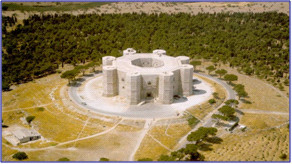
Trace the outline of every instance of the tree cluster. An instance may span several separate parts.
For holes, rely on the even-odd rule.
[[[235,90],[240,101],[241,98],[244,98],[248,96],[248,94],[245,90],[245,89],[244,85],[240,84],[236,84],[238,85],[235,85],[233,89]]]
[[[68,79],[69,85],[73,79],[74,81],[77,75],[78,76],[81,71],[83,76],[85,75],[85,71],[90,68],[92,68],[93,73],[95,71],[95,67],[100,64],[100,61],[97,62],[93,61],[89,63],[85,65],[79,65],[75,67],[74,68],[73,70],[69,70],[64,72],[64,73],[61,74],[61,78],[63,78]]]
[[[19,25],[13,30],[9,32],[5,31],[5,35],[2,36],[2,67],[3,83],[6,87],[12,84],[26,82],[55,72],[58,68],[66,63],[76,65],[100,58],[105,55],[120,56],[123,50],[129,47],[135,48],[138,52],[149,52],[157,48],[165,49],[169,55],[174,56],[186,55],[192,58],[200,58],[209,59],[213,61],[221,61],[239,69],[251,75],[256,75],[266,78],[271,77],[276,79],[281,78],[289,79],[289,16],[283,13],[271,12],[263,13],[200,13],[196,15],[191,15],[186,13],[170,14],[163,13],[157,14],[139,14],[135,13],[119,14],[103,14],[99,15],[95,14],[81,15],[76,16],[67,14],[60,15],[56,14],[52,15],[33,15],[23,21],[23,25]],[[7,23],[14,20],[5,18]],[[3,32],[7,28],[2,28]]]

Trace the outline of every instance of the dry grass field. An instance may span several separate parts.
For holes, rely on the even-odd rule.
[[[260,130],[249,131],[245,133],[239,134],[229,134],[224,136],[222,144],[217,144],[213,146],[213,150],[209,152],[202,152],[205,156],[207,161],[281,161],[280,156],[281,154],[285,154],[289,156],[289,131],[286,125],[280,129]],[[288,156],[286,160],[288,160]]]
[[[142,144],[141,142],[139,149],[136,151],[134,159],[137,160],[144,158],[150,158],[156,160],[160,157],[161,154],[165,154],[169,152],[170,151],[156,142],[151,136],[147,135],[143,138]]]
[[[120,125],[117,124],[122,120],[115,117],[103,116],[93,113],[84,112],[84,110],[80,109],[71,102],[66,100],[66,89],[61,89],[67,84],[67,80],[61,79],[59,74],[54,74],[40,79],[13,87],[12,91],[2,93],[3,100],[2,113],[3,123],[11,127],[18,126],[35,129],[45,138],[34,142],[23,144],[16,147],[11,145],[4,139],[2,143],[3,161],[15,161],[12,157],[16,150],[25,151],[29,157],[28,161],[38,161],[43,160],[50,161],[54,161],[63,156],[67,156],[70,160],[98,160],[102,155],[107,153],[112,160],[127,160],[128,154],[136,143],[135,138],[140,132],[141,127],[137,126],[133,126],[137,121],[127,121]],[[25,116],[36,116],[30,126],[25,122]],[[105,131],[109,132],[95,137],[89,137]],[[95,155],[94,152],[99,152],[100,155]],[[137,122],[144,125],[143,121]],[[121,148],[128,151],[119,150]],[[117,127],[113,127],[116,123]],[[127,139],[132,138],[131,141]],[[117,151],[116,154],[112,152]]]

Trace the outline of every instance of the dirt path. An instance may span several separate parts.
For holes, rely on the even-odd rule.
[[[149,136],[156,142],[163,147],[169,151],[174,151],[163,144],[158,140],[156,138],[149,134],[146,134]]]
[[[83,126],[78,135],[76,139],[79,139],[80,135],[84,132],[83,131],[87,125],[90,119],[89,115]],[[77,142],[75,142],[74,145],[75,148]]]
[[[151,119],[147,119],[144,125],[144,127],[140,135],[137,143],[131,154],[129,158],[129,161],[135,161],[135,157],[134,159],[136,153],[140,146],[145,136],[151,128],[153,124],[154,125],[156,121],[154,121]]]
[[[282,115],[289,115],[289,112],[284,112],[270,111],[261,110],[253,109],[239,109],[240,111],[245,113],[260,114],[267,114]]]

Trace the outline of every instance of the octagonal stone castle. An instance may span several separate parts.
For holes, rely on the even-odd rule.
[[[193,92],[193,66],[189,64],[189,57],[183,56],[173,57],[167,56],[165,50],[154,50],[153,53],[137,53],[133,48],[129,48],[123,51],[123,56],[117,58],[110,56],[106,56],[102,58],[103,70],[103,96],[109,97],[118,95],[125,98],[130,105],[136,105],[143,101],[147,101],[154,100],[163,104],[171,104],[175,96],[190,96]]]

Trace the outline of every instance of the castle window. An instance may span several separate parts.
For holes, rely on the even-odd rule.
[[[151,81],[148,81],[147,84],[150,85],[151,85]]]

